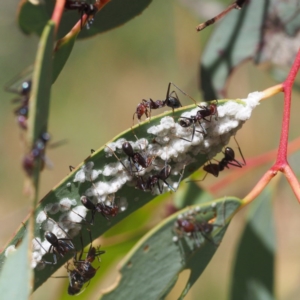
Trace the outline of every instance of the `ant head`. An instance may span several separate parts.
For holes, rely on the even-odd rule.
[[[21,86],[21,89],[20,94],[25,96],[29,94],[31,90],[31,80],[26,80],[28,81],[24,81]]]
[[[46,240],[51,244],[57,244],[58,240],[56,236],[56,235],[49,231],[46,231],[44,235]]]
[[[92,4],[88,4],[85,8],[85,13],[89,15],[93,15],[97,12],[97,8]]]
[[[80,199],[82,204],[88,209],[91,210],[95,209],[95,207],[94,203],[85,196],[82,196]]]
[[[132,156],[134,153],[133,149],[130,143],[128,142],[124,142],[122,145],[122,149],[124,153],[128,156]]]
[[[71,295],[75,295],[79,293],[83,285],[83,281],[81,275],[75,271],[71,271],[70,270],[71,274],[69,274],[70,279],[70,283],[68,287],[68,294]]]
[[[234,160],[235,156],[235,153],[233,149],[229,147],[226,147],[224,152],[225,156],[226,159],[229,160]]]
[[[14,113],[19,116],[23,116],[27,117],[28,115],[28,103],[24,105],[23,105],[15,110]]]
[[[169,165],[167,165],[160,171],[159,176],[161,179],[166,179],[170,176],[171,170],[171,166]]]
[[[47,132],[46,132],[42,134],[40,138],[44,143],[47,143],[50,139],[51,137],[49,133]]]

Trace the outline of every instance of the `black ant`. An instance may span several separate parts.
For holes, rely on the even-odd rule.
[[[134,152],[134,151],[131,144],[128,142],[124,142],[122,145],[122,149],[124,153],[128,156],[128,160],[130,164],[130,169],[131,173],[133,172],[132,169],[132,162],[135,166],[137,171],[139,171],[140,166],[145,169],[150,166],[153,160],[153,157],[146,157],[142,156],[142,154],[138,152]]]
[[[206,165],[202,168],[207,172],[203,180],[206,176],[208,172],[209,173],[216,177],[218,177],[219,173],[220,172],[224,170],[226,168],[224,167],[229,168],[229,166],[233,166],[241,168],[246,165],[246,162],[239,146],[235,138],[234,138],[238,146],[239,151],[241,156],[243,160],[243,163],[235,159],[235,153],[233,149],[229,147],[226,147],[223,153],[224,154],[224,158],[216,164],[217,163],[211,163],[211,162],[207,165]]]
[[[224,225],[215,224],[207,221],[203,219],[199,220],[196,219],[196,215],[200,212],[196,210],[194,210],[189,212],[185,215],[184,216],[180,215],[177,219],[174,226],[174,231],[178,237],[183,237],[181,236],[186,235],[194,240],[197,247],[200,247],[199,234],[206,240],[215,245],[215,246],[219,246],[208,236],[213,232],[214,227],[223,227]]]
[[[211,122],[212,116],[215,115],[216,120],[218,117],[217,104],[213,103],[212,103],[207,106],[199,105],[198,106],[200,109],[195,113],[197,114],[189,117],[180,117],[179,123],[182,127],[186,128],[192,126],[193,126],[193,128],[191,140],[186,139],[184,138],[180,138],[184,140],[185,140],[189,142],[192,142],[194,138],[195,132],[198,132],[204,135],[208,134],[207,133],[205,129],[201,124],[201,120],[204,120],[208,122]],[[203,131],[196,130],[196,126],[197,122],[199,124],[202,130]]]
[[[110,217],[114,217],[118,214],[119,210],[119,208],[117,204],[113,201],[109,205],[101,201],[96,204],[95,204],[89,199],[85,196],[82,196],[81,199],[80,199],[83,205],[84,206],[89,210],[90,210],[92,215],[91,220],[92,221],[88,222],[89,224],[93,225],[94,221],[95,214],[98,213],[99,213],[108,220],[109,220]]]
[[[78,257],[74,256],[73,261],[74,269],[69,271],[69,267],[68,269],[69,264],[67,264],[67,269],[69,274],[69,278],[68,295],[74,295],[78,294],[81,290],[84,284],[90,281],[94,277],[96,273],[99,268],[94,268],[91,263],[95,260],[96,256],[99,261],[99,256],[106,252],[102,250],[96,250],[96,248],[92,246],[92,240],[90,232],[90,237],[91,243],[87,254],[85,260],[82,259],[83,251],[83,246],[82,235],[81,238],[82,249]]]
[[[94,20],[94,17],[98,10],[98,8],[93,4],[89,4],[83,1],[71,1],[67,0],[65,3],[65,9],[70,10],[78,10],[80,14],[81,22],[81,29],[83,28],[83,24],[82,19],[84,14],[88,15],[87,16],[87,21],[86,25],[88,30],[92,24]]]
[[[39,263],[47,264],[51,264],[53,265],[57,263],[59,257],[63,257],[67,254],[71,252],[76,252],[76,250],[71,238],[68,235],[63,228],[60,227],[57,222],[50,218],[46,219],[49,220],[59,227],[64,233],[66,237],[64,238],[59,238],[52,232],[47,230],[44,234],[45,240],[47,240],[50,244],[48,251],[47,251],[39,241],[38,239],[35,239],[36,241],[46,253],[52,253],[53,255],[53,262],[43,260]],[[44,211],[45,215],[47,215],[48,214]]]
[[[41,160],[41,171],[44,167],[45,161],[45,151],[46,145],[50,139],[50,137],[49,133],[45,132],[40,137],[34,144],[31,151],[23,158],[22,164],[23,168],[27,174],[28,176],[32,176],[33,170],[36,163],[40,158]]]
[[[45,235],[45,238],[51,245],[48,250],[48,253],[53,253],[54,261],[55,262],[43,261],[43,263],[50,264],[56,264],[57,262],[57,256],[64,257],[67,253],[72,252],[76,252],[76,250],[71,239],[69,238],[57,238],[57,236],[53,233],[49,231],[46,231],[44,237]]]
[[[122,148],[123,152],[127,155],[129,164],[130,166],[130,174],[132,177],[133,172],[138,172],[142,170],[142,168],[146,169],[147,168],[151,165],[153,160],[154,160],[154,157],[149,156],[144,156],[139,152],[135,152],[133,149],[132,145],[127,141],[122,144]],[[123,162],[121,160],[110,147],[106,145],[106,147],[110,149],[110,150],[116,158],[123,166],[126,171],[128,169],[127,168]],[[133,164],[134,165],[136,170],[133,170],[132,165]]]
[[[172,108],[174,114],[174,109],[181,107],[182,107],[181,103],[176,92],[174,91],[173,90],[170,94],[170,90],[171,84],[175,86],[176,88],[178,87],[171,82],[168,85],[167,93],[166,95],[166,99],[164,100],[159,100],[153,101],[151,98],[148,100],[143,99],[141,103],[139,103],[136,109],[136,111],[133,115],[133,122],[134,120],[135,115],[137,115],[138,120],[141,121],[141,117],[145,114],[147,118],[152,116],[151,115],[151,110],[161,108],[167,106]]]
[[[157,174],[149,176],[146,181],[144,180],[142,176],[138,176],[137,179],[136,188],[137,188],[144,191],[152,191],[156,184],[161,195],[163,192],[163,186],[159,185],[159,181],[161,181],[166,184],[168,188],[174,192],[178,189],[175,189],[166,181],[169,177],[171,173],[171,167],[170,165],[166,165],[163,169],[158,172]],[[178,181],[177,186],[178,186],[183,176],[184,171],[184,167]]]
[[[24,75],[26,75],[26,77],[32,76],[32,68],[30,67],[19,75],[11,80],[10,82],[6,84],[5,89],[8,92],[14,93],[19,95],[19,97],[12,100],[13,103],[20,103],[20,107],[19,105],[14,111],[14,113],[17,117],[17,121],[20,127],[25,130],[27,129],[28,110],[30,94],[32,86],[32,82],[31,79],[23,79]],[[22,78],[21,82],[20,78]]]

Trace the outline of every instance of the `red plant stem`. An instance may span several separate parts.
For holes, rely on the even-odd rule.
[[[52,14],[51,20],[56,24],[55,27],[55,33],[57,33],[59,26],[60,22],[64,9],[66,0],[56,0],[56,1],[53,13]]]
[[[289,165],[290,164],[287,164],[284,169],[283,172],[287,179],[290,184],[291,187],[299,203],[300,203],[300,186],[297,178],[295,174]]]
[[[284,92],[284,108],[281,134],[279,148],[276,162],[272,169],[282,171],[284,167],[288,164],[287,159],[287,153],[288,139],[290,119],[291,98],[292,88],[295,78],[299,70],[300,66],[300,49],[297,54],[296,58],[289,73],[287,78],[283,84]]]
[[[244,206],[252,201],[260,194],[263,189],[269,182],[279,171],[283,173],[286,177],[292,188],[299,203],[300,203],[300,186],[298,181],[294,173],[288,163],[287,158],[288,137],[289,131],[290,117],[291,101],[292,87],[295,79],[300,67],[300,50],[299,50],[287,78],[286,79],[283,84],[284,98],[284,108],[283,115],[282,128],[279,147],[275,164],[269,169],[259,181],[249,194],[244,198]]]
[[[275,175],[277,175],[277,173],[276,171],[268,170],[258,182],[256,185],[250,192],[243,200],[243,204],[242,207],[248,204],[254,200],[263,190]]]

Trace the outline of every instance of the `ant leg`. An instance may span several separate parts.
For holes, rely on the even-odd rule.
[[[113,150],[107,145],[105,145],[112,153],[119,162],[123,165],[124,169],[128,171],[127,167],[125,165],[119,157],[115,154],[114,150]],[[132,177],[132,172],[130,174]]]
[[[191,140],[185,139],[187,138],[180,137],[180,139],[190,142],[192,142],[194,137],[195,131],[195,124],[196,123],[192,122],[193,129],[192,132],[192,136]],[[187,117],[179,117],[185,119],[192,121],[191,120],[191,119]],[[185,128],[189,127],[191,126],[185,126],[187,127],[181,126]]]
[[[204,239],[211,243],[216,247],[220,246],[218,245],[220,244],[215,243],[213,239],[212,239],[208,236],[206,236],[208,235],[202,232],[199,233],[204,237]]]
[[[218,120],[218,110],[217,107],[214,115],[215,115],[215,120]],[[218,101],[216,98],[215,102],[216,100],[216,107],[218,105]]]
[[[235,159],[234,160],[233,162],[227,162],[227,164],[233,166],[241,168],[244,166],[242,163]],[[229,169],[229,168],[227,165],[226,167]]]
[[[182,170],[180,174],[179,180],[178,180],[176,189],[173,188],[172,191],[175,192],[177,191],[180,183],[184,174],[185,169],[186,165],[184,165]]]
[[[243,160],[243,163],[245,163],[240,165],[244,165],[245,167],[246,163],[246,162],[243,155],[240,147],[239,144],[236,139],[234,135],[234,139],[238,147],[239,151],[240,154]]]
[[[172,82],[169,82],[166,95],[166,98],[167,100],[170,95],[170,89]]]
[[[83,252],[84,248],[83,243],[82,233],[80,231],[80,239],[81,245],[81,249],[80,253],[78,257],[78,260],[76,258],[76,254],[75,252],[74,259],[75,257],[76,261],[81,261],[82,259]]]
[[[80,15],[81,26],[80,26],[82,31],[83,27],[84,26],[86,25],[84,23],[83,25],[83,20],[84,12],[85,11],[81,10]]]
[[[42,260],[38,263],[50,264],[48,265],[53,265],[57,263],[57,260],[56,253],[53,253],[53,260],[54,260],[53,262]],[[53,245],[50,245],[49,249],[47,250],[44,248],[40,241],[36,238],[35,239],[35,240],[45,252],[46,253],[44,254],[51,253],[52,248],[53,250]]]
[[[200,126],[203,131],[195,130],[198,132],[204,135],[204,136],[207,135],[207,131],[206,130],[202,125],[200,119],[198,122]]]

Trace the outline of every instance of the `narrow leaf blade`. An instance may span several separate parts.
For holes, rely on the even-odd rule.
[[[256,299],[275,299],[274,292],[274,278],[275,248],[275,230],[271,199],[270,189],[268,187],[252,205],[251,209],[248,216],[246,225],[239,244],[234,267],[231,289],[231,300]]]
[[[30,258],[28,250],[29,248],[29,232],[27,232],[24,237],[20,246],[17,250],[9,254],[7,259],[1,271],[0,279],[0,283],[1,299],[10,299],[27,300],[31,292],[32,286],[32,280],[33,274],[32,270],[30,266]]]

